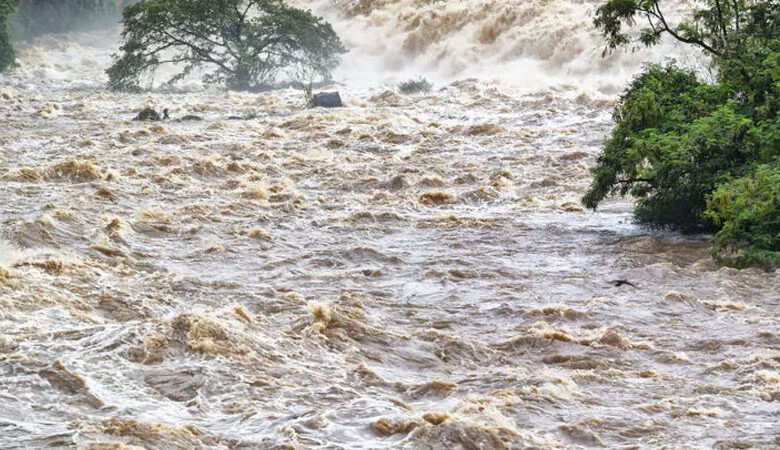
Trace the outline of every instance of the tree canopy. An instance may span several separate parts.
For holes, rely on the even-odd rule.
[[[685,20],[672,25],[662,9],[668,3],[661,0],[608,0],[598,8],[594,22],[605,38],[607,52],[625,46],[656,45],[665,34],[683,43],[696,46],[709,57],[718,79],[713,83],[702,82],[694,73],[671,64],[650,66],[632,82],[618,101],[613,116],[616,126],[608,138],[592,172],[593,181],[582,201],[594,210],[607,196],[629,194],[636,198],[635,215],[639,222],[688,230],[716,230],[713,253],[722,262],[742,266],[757,263],[772,266],[780,261],[780,191],[774,185],[780,178],[780,1],[707,0],[700,3]],[[637,23],[648,24],[637,31]]]
[[[281,0],[142,0],[124,9],[121,53],[108,70],[109,86],[115,90],[138,90],[144,77],[153,74],[155,69],[164,64],[175,64],[180,70],[166,82],[175,83],[199,68],[208,68],[204,81],[237,90],[259,90],[275,82],[283,72],[293,78],[298,74],[328,78],[346,50],[330,25],[307,11],[285,5]]]

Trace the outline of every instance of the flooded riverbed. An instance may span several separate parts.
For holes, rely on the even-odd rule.
[[[631,203],[617,200],[595,213],[581,209],[579,199],[589,183],[588,171],[610,126],[614,95],[593,71],[584,83],[556,81],[533,87],[451,73],[432,93],[404,96],[389,82],[336,84],[347,104],[342,110],[304,109],[302,93],[291,89],[260,94],[218,92],[195,87],[133,95],[105,92],[101,85],[116,31],[89,34],[43,37],[19,47],[22,67],[0,83],[0,442],[2,448],[459,448],[770,448],[780,446],[780,282],[775,274],[719,268],[710,258],[707,237],[652,231],[631,223]],[[197,113],[204,121],[144,123],[130,120],[145,106],[170,109],[172,118]],[[613,285],[624,278],[634,285]]]

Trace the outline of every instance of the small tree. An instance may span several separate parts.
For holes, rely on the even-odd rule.
[[[328,78],[346,50],[330,25],[306,11],[285,5],[281,0],[143,0],[124,9],[121,54],[108,70],[110,88],[117,90],[138,90],[141,78],[161,65],[171,63],[180,64],[182,69],[166,82],[175,83],[196,69],[205,66],[211,69],[204,78],[205,82],[237,90],[259,90],[273,83],[283,71],[293,71],[296,66],[308,68],[321,77]]]
[[[318,77],[329,79],[330,75],[331,69],[338,61],[333,59],[335,55],[330,48],[332,43],[319,34],[310,32],[301,36],[301,46],[308,50],[299,52],[292,61],[291,70],[292,76],[297,82],[304,94],[305,100],[307,107],[313,106],[313,90],[314,84]]]

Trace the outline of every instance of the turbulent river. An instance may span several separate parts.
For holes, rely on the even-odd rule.
[[[186,82],[181,88],[129,95],[106,92],[104,72],[118,43],[118,30],[42,37],[18,45],[21,67],[0,82],[0,448],[172,449],[315,448],[503,449],[508,448],[770,448],[780,446],[780,283],[776,274],[720,268],[710,259],[707,238],[649,230],[632,223],[630,201],[613,201],[597,212],[583,210],[578,202],[589,182],[588,172],[611,125],[610,113],[618,92],[647,54],[614,55],[602,60],[600,43],[590,28],[593,1],[444,2],[365,0],[308,5],[331,20],[351,50],[338,77],[345,109],[304,109],[301,92],[225,93]],[[131,119],[146,105],[170,109],[172,117],[199,114],[203,122],[135,122]],[[399,95],[394,83],[422,72],[437,82],[429,94]],[[624,278],[636,286],[609,283]]]

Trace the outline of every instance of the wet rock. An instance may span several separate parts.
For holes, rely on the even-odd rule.
[[[343,104],[339,92],[324,92],[320,93],[314,94],[311,100],[311,107],[321,107],[328,108],[343,107]]]

